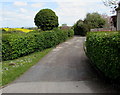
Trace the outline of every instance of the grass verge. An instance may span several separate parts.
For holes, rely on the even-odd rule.
[[[22,57],[14,60],[4,61],[0,65],[2,65],[2,71],[1,69],[2,73],[2,79],[0,83],[0,86],[3,86],[11,82],[17,78],[26,71],[32,66],[35,64],[42,58],[52,50],[52,48],[48,48],[50,49],[46,49],[40,52],[36,52],[31,54],[27,56]]]

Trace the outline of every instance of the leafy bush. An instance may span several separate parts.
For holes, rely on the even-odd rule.
[[[74,33],[75,32],[71,29],[65,31],[69,32],[68,33],[68,37],[73,37]]]
[[[34,19],[34,20],[36,26],[44,31],[48,30],[52,30],[53,28],[58,27],[59,23],[58,25],[58,16],[56,16],[55,12],[50,9],[43,9],[39,11],[36,15]]]
[[[9,45],[9,41],[7,40],[9,36],[8,33],[6,36],[5,34],[2,38],[2,57],[3,59],[6,58],[6,60],[10,58],[8,58],[11,54],[11,50],[12,50],[10,46]]]
[[[86,46],[87,54],[88,56],[96,67],[102,72],[103,72],[106,77],[117,80],[120,80],[120,33],[116,32],[89,32],[87,36]]]
[[[75,35],[78,35],[85,36],[86,34],[89,30],[89,26],[86,24],[84,24],[82,20],[78,20],[80,21],[76,21],[78,22],[73,26],[74,28]]]
[[[35,32],[37,33],[28,33],[26,34],[22,33],[16,34],[18,33],[10,34],[3,34],[2,43],[2,59],[5,60],[14,59],[22,56],[27,55],[33,52],[38,51],[44,50],[44,49],[56,46],[58,44],[68,39],[68,38],[73,36],[73,32],[72,30],[66,31],[56,29],[58,30],[54,31],[56,30],[52,31],[40,32],[41,33]]]
[[[90,26],[90,29],[99,28],[103,28],[105,24],[106,23],[104,17],[103,19],[102,15],[96,12],[92,13],[89,13],[87,14],[85,20],[84,18],[84,23]]]
[[[22,34],[22,32],[20,36],[20,34],[16,34],[6,35],[3,34],[2,45],[2,54],[3,60],[6,59],[4,60],[18,58],[20,56],[26,55],[32,52],[34,52],[35,41],[34,36],[35,35]]]

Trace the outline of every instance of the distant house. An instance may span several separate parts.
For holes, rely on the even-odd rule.
[[[61,29],[65,30],[70,29],[69,25],[68,27],[67,24],[62,24]]]

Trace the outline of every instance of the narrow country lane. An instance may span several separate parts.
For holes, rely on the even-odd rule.
[[[67,41],[59,45],[54,49],[47,55],[38,63],[31,68],[25,73],[11,84],[4,88],[3,89],[3,93],[106,93],[115,92],[117,91],[112,88],[112,85],[109,84],[104,82],[102,78],[100,78],[97,72],[91,67],[90,62],[86,56],[83,49],[83,43],[85,39],[84,37],[74,37],[74,38]]]

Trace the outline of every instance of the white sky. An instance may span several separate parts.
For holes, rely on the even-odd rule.
[[[73,25],[76,21],[80,19],[84,19],[87,13],[97,12],[101,14],[104,14],[111,15],[110,10],[110,8],[108,8],[103,4],[102,0],[68,0],[2,0],[2,2],[0,2],[1,7],[0,8],[0,22],[1,27],[34,27],[34,19],[35,15],[38,11],[42,9],[47,8],[51,9],[56,12],[56,14],[59,18],[59,22],[60,26],[62,24]]]

